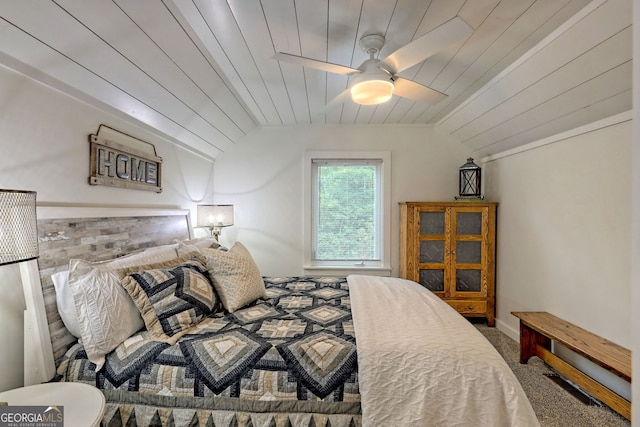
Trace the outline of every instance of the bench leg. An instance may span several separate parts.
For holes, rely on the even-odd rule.
[[[537,355],[536,347],[539,345],[548,350],[551,350],[551,340],[523,323],[524,322],[520,321],[520,364],[526,364],[531,357]]]

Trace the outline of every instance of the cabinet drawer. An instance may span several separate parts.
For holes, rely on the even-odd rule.
[[[487,308],[487,301],[463,300],[445,300],[450,305],[457,311],[462,314],[486,314]]]

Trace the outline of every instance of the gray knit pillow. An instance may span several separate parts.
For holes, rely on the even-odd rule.
[[[246,247],[237,241],[228,252],[215,249],[201,249],[201,253],[205,256],[208,268],[214,287],[220,298],[223,305],[229,312],[233,312],[242,307],[266,295],[265,285],[258,267]]]

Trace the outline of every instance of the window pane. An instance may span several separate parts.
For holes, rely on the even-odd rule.
[[[372,260],[379,259],[377,251],[377,164],[317,164],[317,184],[318,192],[316,213],[317,217],[316,228],[316,250],[315,259],[320,260]]]

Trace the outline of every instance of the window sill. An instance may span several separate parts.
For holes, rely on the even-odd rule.
[[[380,267],[364,266],[360,267],[350,266],[303,266],[304,274],[310,276],[347,276],[351,274],[359,274],[390,277],[392,271],[391,267]]]

